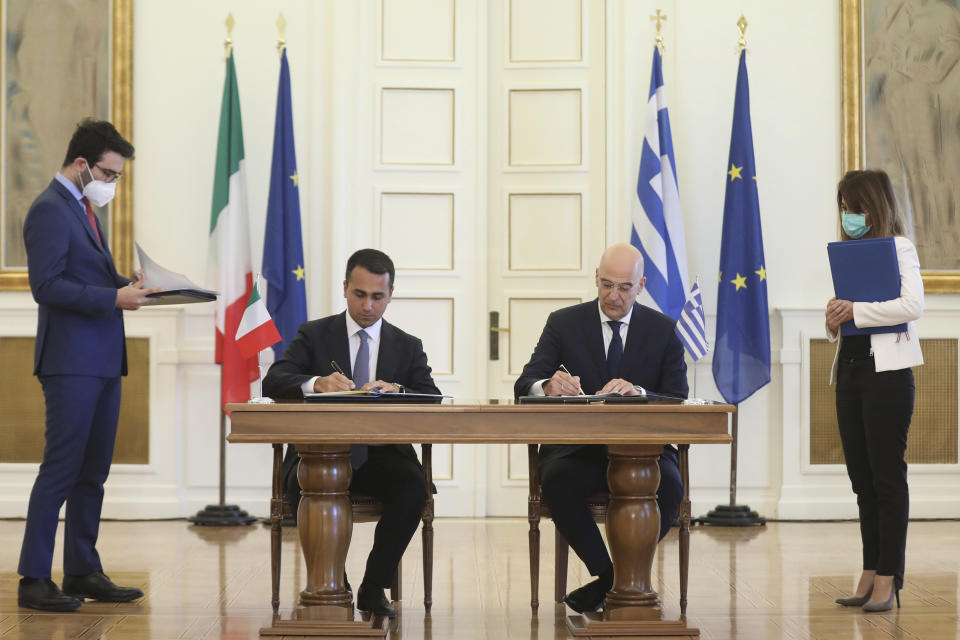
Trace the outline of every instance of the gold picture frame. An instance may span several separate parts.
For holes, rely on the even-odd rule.
[[[107,0],[107,9],[103,12],[104,26],[109,28],[108,59],[98,61],[103,65],[109,65],[110,75],[108,92],[110,101],[109,112],[111,121],[128,140],[132,136],[133,104],[132,82],[133,64],[133,0]],[[111,249],[118,272],[124,275],[132,274],[133,252],[133,168],[131,163],[125,166],[123,182],[110,205],[109,218],[100,222],[105,226]],[[9,266],[5,259],[0,262],[0,291],[30,290],[26,265]],[[0,226],[0,252],[8,247],[5,235],[16,230],[7,217],[10,211],[0,211],[3,222]],[[11,38],[7,21],[9,0],[0,0],[0,31],[8,43]],[[9,165],[16,161],[8,156],[9,146],[4,146],[0,155],[0,172],[6,172]],[[35,169],[48,181],[57,167],[42,166]],[[9,47],[3,53],[2,65],[6,77]],[[78,97],[71,95],[61,95],[61,104],[68,104]],[[69,115],[69,126],[75,125],[80,118]],[[5,110],[2,115],[3,127],[7,126],[7,114]],[[7,198],[5,193],[0,206],[6,206]],[[60,143],[65,150],[68,140],[64,139]],[[75,59],[67,57],[67,64],[72,64]],[[5,83],[5,91],[10,92],[9,86]],[[18,215],[25,216],[25,210]]]
[[[864,27],[863,7],[865,0],[841,0],[841,83],[842,105],[842,145],[841,156],[843,172],[861,168],[864,163],[864,142],[865,118],[863,90],[864,86]],[[939,270],[935,271],[922,271],[925,293],[960,293],[960,270]],[[943,233],[956,233],[956,229],[942,229]]]

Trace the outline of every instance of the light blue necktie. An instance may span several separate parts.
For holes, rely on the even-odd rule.
[[[368,341],[369,336],[362,328],[358,333],[361,342],[359,346],[353,368],[353,380],[356,389],[359,389],[370,380],[369,370],[370,358]],[[368,458],[369,448],[369,444],[352,444],[350,448],[351,464],[353,469],[359,468]]]

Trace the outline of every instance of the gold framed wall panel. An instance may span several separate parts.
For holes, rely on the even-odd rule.
[[[867,3],[891,3],[891,0],[841,0],[841,86],[842,108],[842,145],[841,152],[842,172],[863,168],[865,160],[865,139],[866,113],[864,109],[864,85],[871,80],[864,66],[864,8]],[[960,293],[960,269],[922,270],[925,293]],[[930,235],[946,234],[954,238],[959,238],[955,227],[934,230]],[[916,50],[923,54],[923,43],[913,42],[910,47],[902,47],[903,51]],[[944,24],[954,24],[945,20],[936,20]],[[904,75],[903,69],[896,69],[897,73]],[[954,7],[953,12],[960,14],[960,9]],[[949,35],[953,40],[960,34]],[[921,267],[925,262],[921,254]],[[948,36],[943,34],[945,41],[949,40]]]
[[[925,364],[914,369],[916,387],[915,406],[908,437],[906,459],[909,464],[958,464],[958,340],[954,338],[937,339],[921,339]],[[838,430],[835,405],[835,386],[827,386],[836,346],[825,339],[810,340],[810,425],[809,444],[811,465],[845,464]]]
[[[39,463],[42,459],[44,443],[45,419],[44,399],[40,383],[33,374],[35,337],[0,337],[0,405],[0,433],[5,434],[0,440],[0,463]],[[149,464],[149,338],[128,338],[126,342],[129,374],[122,379],[122,400],[113,460],[114,464]]]
[[[104,61],[110,70],[109,102],[109,117],[123,136],[129,139],[133,136],[133,0],[108,0],[109,11],[104,17],[110,31],[109,48],[110,61]],[[117,191],[117,196],[109,206],[109,220],[100,220],[106,226],[114,261],[120,274],[132,275],[133,259],[133,162],[124,167],[124,178]],[[25,264],[18,263],[8,266],[5,257],[0,263],[0,291],[24,291],[30,288]],[[13,213],[4,211],[3,224],[0,228],[0,256],[5,256],[9,234],[19,234],[22,229],[22,218],[27,215],[24,209],[12,222],[7,218]],[[10,0],[0,0],[0,30],[9,46],[4,49],[3,60],[5,66],[11,49],[9,43],[16,40],[8,31],[6,16]],[[59,158],[57,165],[32,167],[45,186],[59,167]],[[94,115],[90,113],[77,114],[66,110],[61,117],[65,124],[73,125],[83,117]],[[6,172],[6,163],[17,161],[8,157],[6,144],[0,157],[0,172]],[[75,56],[65,57],[66,73],[75,71]],[[79,101],[72,95],[62,95],[57,104],[68,104]],[[69,142],[68,138],[56,143],[62,146],[56,151],[61,154]],[[42,68],[43,74],[50,74],[49,55]],[[10,132],[6,130],[7,110],[3,114],[5,140]],[[4,95],[8,109],[10,93]],[[13,91],[5,82],[5,92]],[[39,191],[30,197],[39,195]]]

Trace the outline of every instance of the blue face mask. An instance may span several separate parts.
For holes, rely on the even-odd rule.
[[[866,214],[849,213],[843,211],[841,217],[842,228],[849,237],[856,239],[860,238],[866,234],[872,227],[865,224]]]

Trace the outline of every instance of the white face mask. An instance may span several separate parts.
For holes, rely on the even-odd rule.
[[[83,186],[82,193],[90,202],[99,207],[105,206],[109,202],[115,197],[116,183],[108,183],[95,179],[88,164],[87,171],[91,178],[90,182]]]

